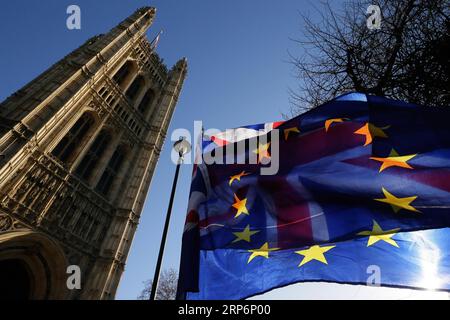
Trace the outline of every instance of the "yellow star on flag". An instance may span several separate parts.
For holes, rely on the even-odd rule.
[[[376,243],[381,240],[386,242],[389,244],[398,248],[399,246],[396,242],[392,237],[393,236],[401,229],[397,228],[389,230],[384,231],[374,219],[373,221],[373,227],[371,231],[363,231],[358,233],[358,235],[369,236],[367,247],[368,247]]]
[[[261,256],[267,259],[268,257],[269,259],[269,252],[279,250],[279,248],[269,248],[269,246],[267,242],[266,242],[258,249],[247,250],[252,254],[249,257],[248,262],[246,263],[250,263],[255,257]]]
[[[400,156],[393,148],[389,156],[389,157],[384,158],[376,157],[371,157],[370,159],[377,161],[382,162],[379,172],[381,172],[387,168],[395,166],[410,169],[414,169],[406,162],[417,156],[417,154],[411,155]]]
[[[245,173],[245,171],[242,171],[240,174],[234,175],[230,177],[229,183],[230,187],[235,179],[236,180],[240,181],[241,177],[249,175],[251,173]]]
[[[237,237],[232,243],[243,241],[250,242],[251,240],[251,236],[259,232],[259,230],[253,231],[250,230],[250,225],[247,225],[245,229],[241,232],[233,232],[233,234]]]
[[[300,130],[296,127],[291,127],[293,128],[284,129],[284,136],[285,140],[287,140],[289,136],[289,133],[293,132],[296,133],[300,133]]]
[[[261,163],[261,160],[265,158],[271,159],[270,158],[270,154],[268,150],[270,145],[270,142],[266,144],[259,144],[258,149],[254,150],[253,152],[257,154],[258,154],[258,163]]]
[[[329,264],[328,263],[324,255],[324,253],[325,253],[335,247],[336,246],[324,246],[322,247],[318,245],[314,245],[307,249],[294,252],[297,254],[305,256],[304,257],[301,262],[300,261],[299,267],[313,260],[316,260],[325,264]]]
[[[239,217],[242,213],[248,215],[249,215],[249,213],[246,207],[246,204],[247,198],[245,198],[241,200],[238,198],[236,194],[234,194],[234,198],[235,202],[232,206],[233,207],[236,209],[237,209],[237,214],[236,212],[235,218]]]
[[[353,133],[363,135],[367,138],[366,139],[364,146],[366,146],[373,142],[373,137],[379,137],[386,138],[388,137],[384,131],[383,130],[387,129],[389,126],[382,128],[380,128],[372,124],[368,123],[367,123],[362,127]]]
[[[339,123],[344,122],[344,119],[342,118],[332,118],[334,119],[329,119],[325,121],[325,130],[327,133],[329,129],[331,125],[331,124],[335,123]]]
[[[385,197],[386,198],[378,199],[374,199],[374,200],[385,203],[390,204],[394,211],[396,213],[403,209],[420,213],[421,212],[409,204],[415,200],[416,198],[417,200],[417,196],[399,198],[390,193],[384,188],[382,188],[382,191]]]

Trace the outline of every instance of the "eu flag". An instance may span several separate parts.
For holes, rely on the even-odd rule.
[[[428,288],[450,291],[450,140],[450,109],[426,107],[359,93],[351,93],[339,97],[306,113],[277,125],[275,129],[245,138],[245,148],[239,148],[237,139],[233,139],[234,150],[230,153],[223,144],[203,155],[224,160],[195,165],[183,240],[178,291],[178,298],[197,299],[242,299],[296,282],[319,281],[354,284],[365,284],[371,281],[369,270],[377,271],[376,285],[411,288]],[[273,174],[262,174],[262,170],[275,162],[277,171]],[[256,156],[256,163],[247,161]]]

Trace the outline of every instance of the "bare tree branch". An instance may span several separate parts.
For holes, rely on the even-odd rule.
[[[338,9],[329,2],[322,2],[320,8],[314,7],[319,21],[313,21],[302,12],[303,30],[302,38],[292,40],[302,48],[303,55],[299,56],[289,53],[299,82],[299,90],[290,90],[293,115],[297,114],[331,99],[340,94],[350,91],[355,91],[386,96],[411,102],[427,105],[450,105],[450,92],[449,53],[450,7],[445,0],[398,0],[394,1],[384,0],[350,0]],[[366,25],[366,8],[372,4],[376,4],[381,8],[382,16],[381,30],[369,30]]]
[[[161,273],[159,281],[158,290],[156,294],[156,300],[175,300],[176,296],[178,276],[177,270],[171,268],[166,270]],[[150,298],[150,294],[152,289],[152,281],[148,281],[144,282],[145,287],[140,294],[137,299],[140,300],[147,300]]]

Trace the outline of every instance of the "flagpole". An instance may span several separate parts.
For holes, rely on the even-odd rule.
[[[151,41],[150,46],[151,50],[154,51],[155,51],[158,45],[160,38],[160,37],[163,32],[163,30],[160,30],[156,37]]]
[[[179,174],[180,167],[184,159],[184,155],[190,151],[191,147],[190,143],[184,137],[180,137],[178,141],[174,143],[173,149],[178,153],[178,157],[175,174],[174,178],[166,216],[160,247],[153,280],[152,284],[150,297],[149,300],[155,300],[158,287],[158,283],[159,279],[161,266],[164,253],[168,229],[170,222],[171,213]]]

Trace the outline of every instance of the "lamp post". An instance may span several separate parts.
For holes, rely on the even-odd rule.
[[[173,149],[178,153],[179,157],[177,161],[176,169],[171,192],[169,203],[167,211],[165,223],[164,227],[156,266],[151,291],[150,300],[155,300],[158,287],[158,283],[163,256],[170,219],[176,188],[180,167],[184,159],[184,155],[190,152],[191,146],[189,142],[184,137],[180,137],[180,139],[173,144]]]

